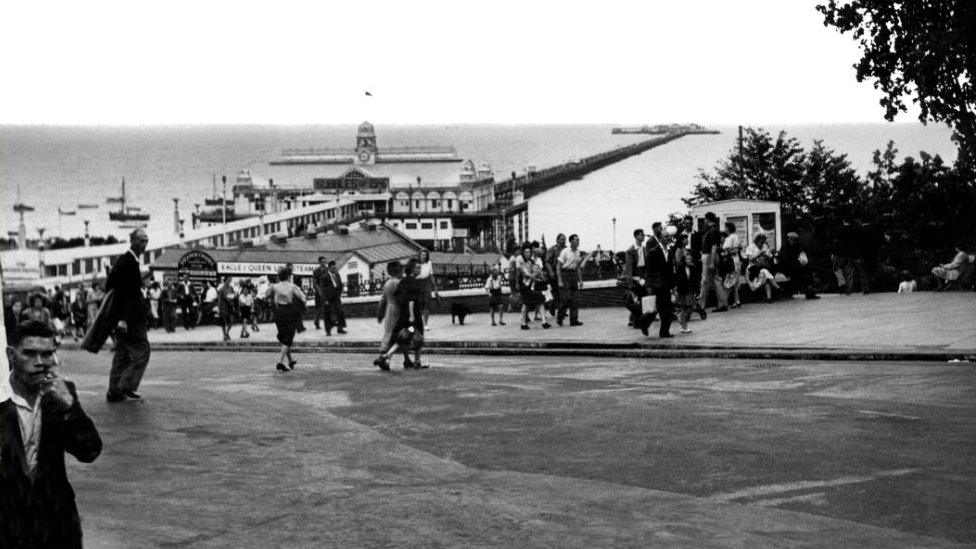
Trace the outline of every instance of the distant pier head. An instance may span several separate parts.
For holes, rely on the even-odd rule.
[[[522,175],[496,182],[494,191],[496,202],[494,207],[503,209],[512,206],[515,192],[521,192],[524,200],[569,181],[579,179],[587,174],[635,155],[640,154],[650,149],[688,135],[703,134],[720,134],[715,130],[710,130],[692,123],[692,125],[677,125],[659,126],[654,128],[666,128],[666,131],[660,132],[661,136],[631,144],[540,170],[532,171]],[[633,133],[652,133],[650,132],[629,132]],[[614,133],[628,133],[617,132],[615,127]]]
[[[273,165],[308,164],[344,164],[367,165],[383,163],[419,163],[442,162],[461,162],[454,148],[447,146],[393,147],[378,148],[374,126],[368,122],[363,122],[358,129],[355,148],[285,149],[279,158],[269,163]]]
[[[681,133],[685,135],[694,134],[719,134],[720,132],[716,130],[710,130],[697,124],[662,124],[658,125],[651,125],[624,127],[617,126],[612,128],[611,134],[645,134],[660,135],[672,133]]]

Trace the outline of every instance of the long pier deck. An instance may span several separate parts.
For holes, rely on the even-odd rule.
[[[708,133],[718,133],[713,131],[690,130],[672,133],[624,146],[576,160],[561,164],[513,178],[505,179],[497,182],[494,188],[496,207],[510,206],[514,191],[521,191],[526,199],[569,181],[578,179],[591,172],[688,135]]]

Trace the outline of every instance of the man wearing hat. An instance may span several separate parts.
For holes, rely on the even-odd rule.
[[[791,280],[796,290],[801,291],[805,294],[806,299],[819,299],[812,287],[812,275],[808,257],[803,247],[799,242],[799,234],[791,231],[787,235],[787,241],[780,250],[776,259],[778,270]]]

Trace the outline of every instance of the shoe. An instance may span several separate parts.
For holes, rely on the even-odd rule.
[[[335,332],[338,334],[347,334],[346,330],[342,328],[340,328]]]
[[[403,364],[403,368],[406,369],[416,369],[417,367],[410,359],[406,358],[405,357]]]
[[[707,312],[703,309],[702,308],[699,312],[700,318],[702,320],[706,320],[707,318]]]
[[[289,362],[289,368],[290,370],[294,370],[297,363],[297,360],[292,360],[290,361]]]
[[[326,331],[326,336],[330,336],[332,335],[331,331]]]
[[[551,326],[548,322],[546,322],[542,324],[542,328],[544,329],[548,329],[552,327]]]
[[[821,297],[815,294],[809,294],[811,295],[807,295],[806,298],[808,300],[814,300],[821,299]]]
[[[570,326],[581,326],[584,324],[581,322],[577,321],[576,322],[572,322],[571,321]]]
[[[682,328],[679,333],[688,334],[692,333],[692,330],[688,328]]]
[[[429,365],[421,362],[416,362],[414,368],[417,369],[429,369],[430,367]]]
[[[559,317],[557,317],[556,322],[559,326],[563,326],[564,324],[564,319]]]
[[[660,334],[659,337],[662,338],[672,338],[675,336],[672,334],[668,333],[666,334]]]
[[[317,323],[314,324],[314,329],[318,330],[319,328],[320,330],[320,325]]]
[[[125,397],[137,400],[141,399],[143,397],[130,389],[123,389],[121,392],[124,396]]]
[[[652,322],[643,322],[643,320],[640,324],[640,329],[643,335],[645,336],[649,336],[649,332],[648,330],[651,323]]]
[[[507,324],[501,321],[499,321],[499,325],[503,326],[507,326],[505,325]]]
[[[113,403],[122,402],[126,400],[125,394],[119,393],[110,392],[106,394],[106,402]]]
[[[736,303],[732,305],[729,307],[732,309],[737,309],[741,307],[741,305],[740,303]]]
[[[530,329],[528,325],[524,324],[522,326],[521,324],[521,329],[524,330],[528,330]]]
[[[719,307],[715,309],[712,310],[712,313],[716,313],[729,311],[727,306],[725,307]]]
[[[491,326],[495,327],[496,325],[497,327],[497,323],[496,322],[492,322]]]
[[[280,362],[276,364],[276,368],[278,371],[287,372],[289,371],[287,366],[286,366]]]
[[[384,371],[390,371],[389,363],[385,357],[378,357],[373,361],[373,365],[379,368]]]

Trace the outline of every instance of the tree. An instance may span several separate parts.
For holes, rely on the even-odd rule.
[[[745,128],[741,154],[736,147],[731,150],[727,158],[716,165],[714,175],[701,170],[691,197],[684,199],[686,205],[691,205],[735,198],[781,201],[785,218],[793,219],[805,206],[801,191],[805,159],[803,149],[795,138],[789,137],[782,130],[775,139],[763,129]]]
[[[920,109],[919,119],[924,123],[930,120],[946,123],[954,129],[954,138],[959,149],[958,165],[966,171],[976,168],[976,36],[976,3],[972,0],[917,0],[894,2],[890,0],[859,0],[843,1],[832,0],[816,7],[824,16],[824,26],[832,26],[842,33],[850,32],[862,49],[863,57],[854,65],[858,81],[873,80],[875,88],[882,91],[881,105],[885,108],[885,118],[891,122],[897,113],[907,111],[905,99],[910,96]]]

